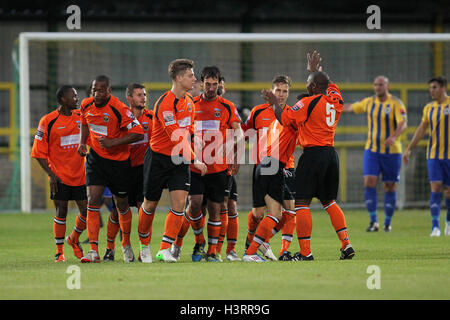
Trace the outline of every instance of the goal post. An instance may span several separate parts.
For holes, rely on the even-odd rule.
[[[97,33],[83,32],[24,32],[19,35],[19,55],[20,59],[19,74],[20,96],[20,166],[21,178],[20,182],[21,206],[21,212],[32,212],[31,163],[30,154],[31,144],[30,129],[32,125],[30,121],[30,66],[30,44],[35,41],[56,42],[71,42],[80,43],[84,42],[139,43],[194,43],[247,43],[275,45],[282,43],[291,44],[305,43],[322,44],[340,44],[339,48],[346,50],[342,45],[365,43],[390,43],[394,44],[413,43],[446,43],[450,42],[450,34],[442,33],[376,33],[372,34],[356,33],[117,33],[101,32]],[[305,57],[297,55],[297,57],[304,65]],[[275,56],[277,52],[273,51],[271,55]],[[332,60],[331,56],[324,59]],[[293,64],[291,68],[297,68]],[[331,67],[329,73],[333,73]],[[404,199],[399,203],[405,203]]]

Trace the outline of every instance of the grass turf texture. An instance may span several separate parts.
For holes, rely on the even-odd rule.
[[[350,239],[356,251],[356,255],[353,260],[339,261],[340,243],[331,225],[328,215],[322,210],[312,210],[313,228],[311,246],[316,261],[251,263],[237,262],[209,263],[205,262],[191,263],[191,255],[194,242],[192,230],[186,235],[180,261],[173,264],[156,263],[150,264],[123,262],[119,239],[116,240],[116,262],[93,264],[81,264],[73,255],[72,248],[65,245],[66,263],[54,263],[55,248],[52,231],[53,213],[43,214],[0,214],[0,299],[170,299],[175,300],[194,299],[213,300],[244,299],[258,300],[301,299],[450,299],[450,236],[430,237],[430,219],[428,210],[405,210],[395,212],[392,232],[367,233],[368,215],[363,211],[346,210],[346,215]],[[153,256],[158,251],[166,214],[158,213],[154,218],[152,245]],[[70,274],[66,273],[67,268],[74,264],[81,268],[81,290],[67,290],[66,282]],[[366,281],[372,274],[367,272],[367,267],[377,265],[381,271],[381,288],[369,290]],[[238,256],[242,256],[246,232],[246,211],[240,211],[240,229],[237,247]],[[137,233],[137,214],[133,214],[132,245],[137,258],[139,243]],[[106,246],[106,226],[101,229],[99,250],[102,259]],[[274,253],[278,256],[282,238],[278,233],[271,242]],[[67,219],[66,235],[70,234],[74,224],[75,214],[70,212]],[[295,235],[290,252],[298,251],[298,242]],[[81,240],[87,238],[87,232],[83,232]],[[83,245],[85,252],[89,251],[89,245]],[[107,214],[103,213],[103,221],[107,222]],[[445,223],[441,214],[441,230]],[[222,255],[225,260],[225,242]]]

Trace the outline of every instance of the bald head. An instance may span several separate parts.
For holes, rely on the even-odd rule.
[[[308,92],[310,95],[321,94],[326,94],[327,89],[329,84],[329,78],[327,74],[323,72],[319,71],[315,71],[309,75],[307,82],[307,88]]]
[[[388,93],[389,85],[389,81],[387,77],[382,75],[378,75],[374,80],[374,91],[377,97],[382,98],[386,97]]]

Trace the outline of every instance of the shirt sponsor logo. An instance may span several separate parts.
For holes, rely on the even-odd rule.
[[[191,117],[189,116],[190,117],[186,117],[182,119],[178,120],[178,125],[182,128],[190,126],[191,122]]]
[[[96,125],[94,124],[89,124],[89,127],[90,131],[95,132],[93,133],[99,134],[105,136],[107,136],[108,133],[107,126]]]
[[[195,121],[195,125],[196,131],[209,130],[219,130],[220,126],[220,121],[218,120],[197,120],[199,121]]]
[[[63,147],[67,146],[72,145],[78,144],[79,139],[79,135],[78,134],[75,134],[67,136],[62,136],[60,140],[60,146]]]

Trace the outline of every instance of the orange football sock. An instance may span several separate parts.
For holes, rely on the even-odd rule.
[[[203,230],[205,221],[205,218],[201,211],[200,215],[196,217],[194,217],[187,211],[188,216],[190,221],[191,221],[191,225],[194,233],[195,239],[195,243],[198,244],[203,244],[205,243],[205,239],[203,234]]]
[[[282,230],[285,225],[288,221],[290,221],[295,218],[295,211],[292,211],[283,209],[282,214],[282,216],[278,223],[274,228],[274,229],[273,233],[275,234],[281,230]]]
[[[258,226],[261,221],[261,219],[257,219],[253,214],[252,211],[249,211],[249,213],[247,217],[247,222],[248,230],[247,234],[246,243],[248,245],[252,242],[254,235]]]
[[[178,246],[178,247],[182,247],[184,237],[188,231],[190,227],[191,223],[187,216],[186,212],[184,215],[184,219],[183,220],[182,225],[175,241],[174,244]]]
[[[214,254],[218,253],[217,252],[217,245],[220,231],[221,227],[221,222],[220,220],[216,221],[212,220],[209,217],[207,225],[208,241],[208,246],[207,255]]]
[[[269,214],[260,222],[258,226],[253,239],[250,245],[246,251],[246,255],[255,255],[260,245],[265,242],[269,242],[270,238],[272,238],[273,234],[273,228],[279,223],[278,219]]]
[[[309,206],[296,206],[296,226],[299,244],[300,248],[300,253],[304,256],[308,256],[311,252],[310,245],[310,241],[312,229],[312,219],[310,210]]]
[[[65,239],[66,223],[66,218],[60,218],[55,216],[54,218],[53,227],[54,237],[57,251],[57,255],[58,253],[63,254],[63,248]]]
[[[125,210],[127,211],[121,212],[119,210],[119,224],[122,231],[122,247],[124,247],[131,244],[130,242],[130,238],[132,219],[132,213],[130,207],[129,207]]]
[[[344,213],[334,200],[332,202],[324,206],[324,208],[327,212],[329,214],[331,222],[341,242],[341,248],[344,249],[350,243],[348,235]]]
[[[160,250],[168,249],[174,242],[178,234],[184,219],[183,217],[184,213],[182,212],[177,212],[172,209],[170,209],[166,218],[163,237],[160,246]]]
[[[227,246],[226,253],[228,254],[230,251],[235,250],[235,246],[237,242],[238,233],[239,229],[239,223],[238,212],[234,213],[236,214],[230,215],[229,214],[228,219],[227,240]]]
[[[220,254],[227,231],[228,227],[228,210],[222,210],[220,213],[221,224],[221,228],[219,234],[218,242],[217,247],[217,253]]]
[[[119,221],[114,218],[112,213],[110,213],[110,214],[107,225],[107,249],[115,250],[115,239],[120,229]]]
[[[282,242],[280,252],[280,257],[285,251],[289,251],[289,248],[291,244],[296,226],[295,212],[293,212],[290,219],[288,219],[284,225],[281,230],[282,232]]]
[[[88,205],[87,210],[87,217],[86,221],[87,225],[88,236],[90,244],[92,250],[96,251],[98,254],[98,239],[100,227],[100,206],[98,206]]]
[[[79,238],[81,234],[86,228],[86,219],[85,215],[84,218],[81,214],[77,214],[79,215],[76,217],[74,229],[72,231],[70,237],[73,243],[77,243],[79,242]]]
[[[138,231],[139,239],[141,244],[146,246],[150,244],[152,232],[152,225],[154,217],[154,213],[145,211],[145,210],[142,205],[139,209],[138,227]]]

